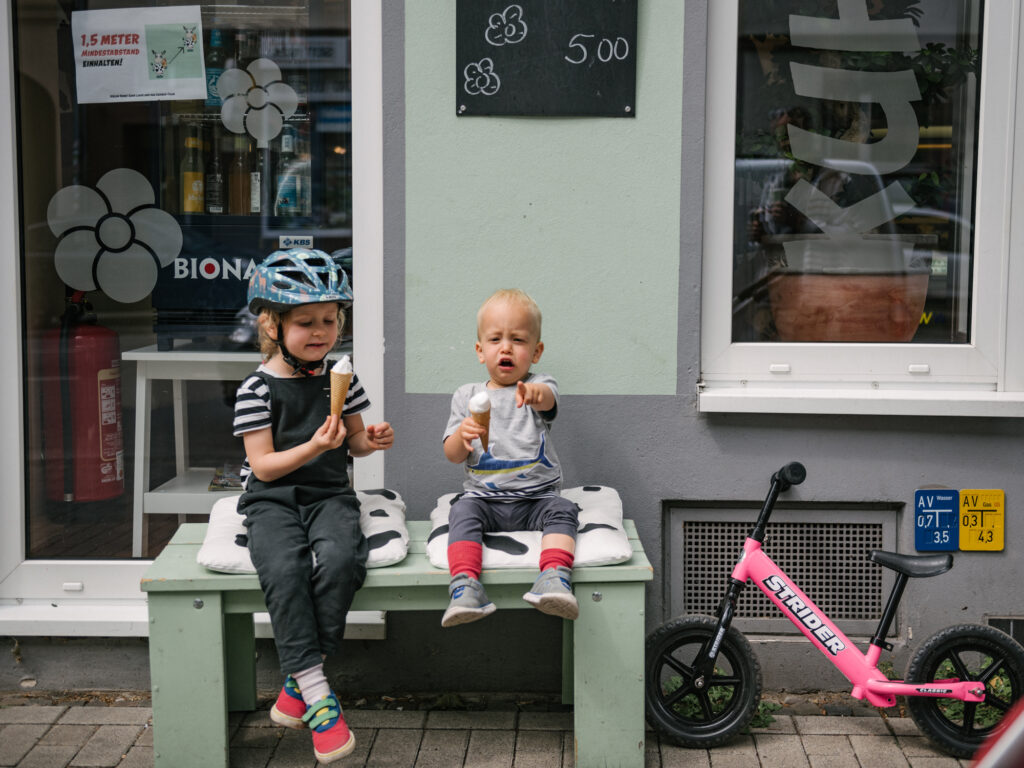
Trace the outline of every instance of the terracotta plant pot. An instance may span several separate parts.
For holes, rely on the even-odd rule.
[[[926,271],[900,274],[780,274],[769,285],[772,313],[780,341],[799,342],[910,342],[919,326],[926,298],[929,276]]]

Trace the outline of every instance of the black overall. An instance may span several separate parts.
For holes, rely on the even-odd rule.
[[[250,476],[238,509],[246,514],[249,550],[267,603],[282,672],[290,675],[321,663],[323,657],[338,650],[344,631],[345,619],[355,592],[365,580],[368,545],[359,525],[359,504],[347,478],[347,445],[324,453],[285,477],[269,483]],[[308,441],[329,415],[329,374],[287,380],[256,372],[269,385],[274,451],[282,451]]]

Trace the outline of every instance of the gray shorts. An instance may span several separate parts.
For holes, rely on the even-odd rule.
[[[578,528],[578,505],[562,496],[546,496],[536,499],[525,499],[499,500],[476,497],[462,497],[454,502],[449,512],[449,544],[459,541],[470,541],[482,543],[483,533],[538,530],[545,534],[565,534],[575,539]]]

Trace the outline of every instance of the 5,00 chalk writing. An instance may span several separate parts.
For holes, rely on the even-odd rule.
[[[629,41],[620,36],[613,41],[608,38],[601,38],[597,43],[596,58],[603,63],[607,63],[613,60],[625,60],[629,54]],[[587,44],[593,44],[593,38],[598,37],[594,34],[578,33],[570,37],[569,48],[579,49],[573,52],[575,57],[565,56],[565,61],[577,65],[585,63],[591,54]]]

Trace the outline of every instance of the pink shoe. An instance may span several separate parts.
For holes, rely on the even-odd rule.
[[[270,712],[270,717],[273,722],[289,728],[304,729],[306,726],[303,720],[307,708],[302,698],[299,687],[292,676],[288,675],[284,685],[277,699]]]
[[[355,738],[346,725],[339,701],[333,692],[328,696],[310,707],[302,718],[312,731],[315,756],[320,763],[329,763],[346,756],[354,750]]]

